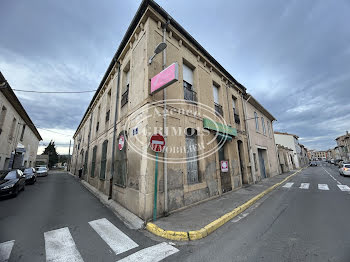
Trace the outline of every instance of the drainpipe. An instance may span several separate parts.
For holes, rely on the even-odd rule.
[[[164,179],[164,215],[167,216],[168,214],[168,197],[167,176],[167,152],[165,149],[164,154],[164,161],[163,165]],[[167,122],[166,107],[167,109],[166,102],[167,97],[166,92],[166,88],[164,88],[163,95],[164,106],[163,113],[163,120],[164,118],[163,125],[165,145],[167,145],[167,131],[166,133]],[[168,26],[169,23],[170,25],[170,20],[169,17],[167,21],[164,25],[163,30],[163,42],[166,43],[166,30]],[[163,51],[163,60],[162,69],[164,70],[166,66],[166,47]]]
[[[111,171],[110,184],[108,200],[112,198],[113,184],[113,179],[115,171],[115,150],[116,144],[115,146],[116,140],[116,126],[118,110],[119,100],[119,94],[120,76],[120,69],[121,65],[119,61],[117,62],[118,68],[117,86],[116,93],[115,111],[114,124],[113,133],[112,152],[112,162]]]
[[[87,149],[88,157],[89,155],[89,149],[91,137],[92,122],[93,114],[92,110],[91,109],[91,113],[89,127],[88,142]],[[86,174],[86,180],[88,183],[89,177],[89,173],[88,175],[87,170],[84,170],[84,171]],[[87,161],[88,163],[88,158]]]
[[[251,97],[251,95],[250,94],[247,100],[244,99],[243,94],[241,94],[241,96],[243,103],[244,118],[245,124],[245,128],[248,140],[248,149],[249,157],[251,168],[251,170],[253,182],[254,183],[256,182],[255,171],[255,166],[253,167],[252,165],[253,161],[253,157],[251,147],[251,142],[248,127],[247,123],[246,106],[247,103]]]

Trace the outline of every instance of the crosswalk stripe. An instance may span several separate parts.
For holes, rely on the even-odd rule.
[[[10,257],[13,246],[15,241],[13,240],[1,243],[0,244],[0,262],[7,262]]]
[[[101,218],[103,219],[100,219],[89,222],[90,226],[92,227],[117,255],[121,253],[125,252],[131,249],[138,247],[138,244],[136,243],[125,234],[121,231],[105,218]]]
[[[120,262],[132,262],[136,261],[141,262],[156,262],[160,261],[169,256],[178,252],[179,250],[171,245],[164,242],[159,244],[158,244],[141,250],[130,255],[120,260],[117,261]]]
[[[341,191],[345,191],[349,192],[350,190],[350,188],[346,185],[337,185]]]
[[[60,229],[49,231],[44,233],[46,257],[46,261],[51,262],[62,262],[66,261],[83,262],[83,260],[77,248],[68,228],[69,227],[65,227]]]
[[[301,183],[300,189],[309,189],[309,185],[311,184],[307,183]]]
[[[321,190],[329,190],[329,188],[327,184],[318,184],[318,189]]]
[[[294,183],[290,182],[288,183],[287,183],[282,187],[287,188],[291,188]]]

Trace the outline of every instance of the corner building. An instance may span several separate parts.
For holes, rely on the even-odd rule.
[[[214,197],[253,182],[251,168],[254,164],[249,161],[247,133],[245,128],[244,103],[247,89],[239,83],[184,29],[153,1],[142,2],[108,68],[89,106],[74,135],[74,145],[71,171],[77,175],[79,169],[83,167],[83,179],[146,221],[151,218],[153,209],[155,176],[155,154],[148,146],[150,136],[154,133],[166,133],[167,158],[172,159],[183,159],[183,161],[169,161],[167,165],[167,179],[164,178],[164,162],[159,163],[157,211],[158,216],[209,198]],[[167,45],[166,50],[165,68],[173,63],[178,63],[178,80],[163,90],[151,95],[150,90],[150,79],[163,70],[163,56],[160,52],[149,65],[149,59],[154,53],[156,47],[164,38]],[[166,92],[167,110],[173,112],[167,116],[165,130],[163,114],[164,105],[152,106],[155,102],[164,100],[164,92]],[[228,172],[221,172],[221,160],[228,161]],[[115,150],[114,175],[112,180],[112,152],[113,146]],[[113,145],[113,132],[116,111],[116,141]],[[219,141],[216,136],[224,140],[222,148],[216,151]],[[181,105],[171,104],[174,99],[185,100]],[[213,113],[208,117],[203,108],[210,108]],[[189,153],[187,148],[197,148]],[[163,158],[165,154],[159,153],[159,159]],[[202,157],[209,150],[215,151]],[[122,148],[117,147],[122,140]],[[196,161],[186,161],[186,159],[196,159]]]

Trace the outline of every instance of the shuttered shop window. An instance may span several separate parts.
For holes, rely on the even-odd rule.
[[[96,145],[93,149],[93,153],[91,167],[91,177],[94,177],[95,173],[96,157],[97,150],[97,146]]]
[[[107,150],[108,142],[107,140],[105,141],[104,142],[102,146],[102,151],[101,164],[100,175],[100,179],[105,179],[106,164],[107,158]]]

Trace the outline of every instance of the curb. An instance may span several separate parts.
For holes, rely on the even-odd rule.
[[[272,191],[279,186],[287,181],[301,171],[307,167],[303,167],[297,171],[287,177],[281,181],[275,184],[259,194],[249,200],[243,204],[210,223],[202,228],[198,230],[185,232],[183,231],[176,231],[164,230],[159,227],[153,223],[150,222],[146,224],[146,229],[153,234],[167,239],[179,241],[189,241],[198,240],[203,238],[207,236],[232,219],[247,209],[260,199]]]

